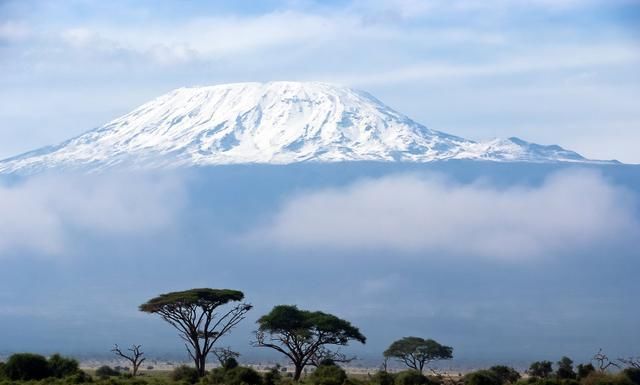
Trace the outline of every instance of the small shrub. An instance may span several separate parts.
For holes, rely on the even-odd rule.
[[[236,368],[239,365],[237,361],[234,357],[228,357],[224,362],[222,366],[225,370],[228,370]]]
[[[519,372],[512,368],[507,366],[501,365],[492,366],[489,370],[495,374],[500,384],[511,384],[517,382],[521,376]]]
[[[212,369],[209,373],[201,382],[214,385],[217,384],[224,384],[226,371],[223,367],[219,367],[219,368]]]
[[[100,367],[96,370],[95,375],[100,378],[115,377],[120,375],[120,372],[109,366],[105,365]]]
[[[80,370],[76,373],[66,377],[66,381],[64,381],[68,384],[80,384],[89,383],[93,382],[93,381],[92,377],[83,371]]]
[[[277,365],[276,367],[274,367],[264,374],[264,385],[276,385],[280,383],[282,378],[280,371],[280,369]]]
[[[528,371],[529,375],[533,377],[544,378],[548,378],[553,371],[552,367],[552,363],[549,361],[538,361],[533,363],[532,363]]]
[[[397,385],[420,385],[429,384],[431,381],[425,376],[421,373],[415,370],[407,370],[398,373],[395,375],[395,379],[394,384]]]
[[[464,376],[464,385],[498,385],[502,384],[498,376],[494,371],[488,370],[481,370],[469,373]]]
[[[628,368],[623,371],[623,372],[626,377],[635,385],[640,385],[640,368]]]
[[[51,377],[61,378],[69,376],[75,374],[79,372],[79,364],[75,359],[64,357],[58,354],[53,354],[48,360],[49,371]]]
[[[182,365],[175,368],[172,372],[170,377],[174,381],[183,381],[190,384],[194,384],[198,381],[199,377],[197,369],[184,365]]]
[[[371,384],[374,385],[394,385],[394,378],[393,374],[390,373],[385,371],[378,371],[372,376],[371,380]]]
[[[226,369],[224,385],[262,385],[262,378],[260,374],[255,370],[249,367],[236,366],[233,369],[227,370]]]
[[[317,367],[315,371],[311,374],[310,379],[311,383],[315,385],[342,385],[347,378],[346,372],[340,367],[334,364],[332,365],[321,365]]]
[[[11,380],[39,380],[49,377],[49,367],[46,358],[40,355],[28,353],[19,353],[11,356],[6,363],[4,370],[6,376]]]
[[[587,377],[592,373],[596,371],[594,366],[590,363],[586,364],[579,364],[577,367],[577,380],[581,380]]]
[[[634,385],[632,381],[626,376],[622,373],[616,374],[617,375],[602,373],[598,373],[594,372],[581,381],[581,385]]]

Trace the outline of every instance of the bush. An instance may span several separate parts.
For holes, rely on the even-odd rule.
[[[4,362],[0,362],[0,380],[7,378],[6,377],[5,372],[5,368],[6,364]]]
[[[271,369],[266,373],[264,375],[264,385],[275,385],[280,383],[282,378],[280,371],[280,367],[276,366]]]
[[[6,376],[11,380],[38,380],[46,378],[50,375],[48,363],[45,357],[35,354],[27,353],[13,354],[8,360],[5,365],[4,371]]]
[[[80,384],[89,383],[93,381],[90,375],[89,375],[83,371],[80,370],[76,373],[66,377],[66,383],[71,384]]]
[[[552,372],[552,363],[549,361],[539,361],[531,364],[530,368],[529,368],[528,372],[532,377],[545,378],[549,377]]]
[[[101,378],[104,378],[118,376],[121,374],[118,371],[106,365],[100,367],[96,370],[95,375]]]
[[[75,359],[64,357],[58,354],[54,354],[49,358],[48,363],[49,368],[50,376],[60,378],[66,377],[75,374],[79,372],[79,364]]]
[[[378,371],[372,376],[371,381],[370,381],[372,385],[394,385],[394,378],[393,374],[390,373],[385,371]]]
[[[190,384],[194,384],[198,381],[199,377],[197,369],[184,365],[182,365],[175,368],[172,372],[170,377],[174,381],[182,381],[186,382]]]
[[[482,370],[470,373],[464,376],[464,385],[498,385],[502,384],[498,376],[494,371],[488,370]]]
[[[623,371],[623,372],[626,377],[635,385],[640,385],[640,368],[628,368]]]
[[[247,367],[238,366],[226,371],[225,376],[225,385],[262,385],[262,378],[258,372],[251,368]]]
[[[507,366],[501,365],[492,366],[489,370],[495,374],[500,384],[511,384],[517,382],[521,376],[519,372],[512,368]]]
[[[203,382],[207,384],[224,384],[226,371],[223,367],[219,367],[219,368],[212,369],[209,373],[201,382]]]
[[[310,379],[311,383],[315,385],[342,385],[347,378],[346,372],[340,367],[334,364],[335,365],[321,365],[317,367],[315,371],[311,374]]]
[[[586,385],[634,385],[632,381],[626,376],[622,373],[614,375],[610,374],[600,373],[596,373],[594,372],[581,381],[581,384]]]
[[[588,364],[579,364],[577,367],[577,379],[580,380],[589,376],[590,374],[595,372],[595,367],[590,363]]]
[[[398,373],[395,377],[395,382],[394,380],[395,385],[420,385],[429,384],[430,380],[425,376],[421,373],[415,370],[407,370]]]
[[[228,370],[236,368],[239,365],[237,361],[234,357],[228,357],[224,362],[222,366],[224,369]]]
[[[556,377],[560,379],[575,379],[577,375],[576,374],[573,368],[573,361],[569,357],[563,356],[561,360],[557,362],[558,368],[556,372]]]

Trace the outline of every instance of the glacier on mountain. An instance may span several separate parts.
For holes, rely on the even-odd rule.
[[[167,93],[104,125],[55,146],[50,146],[0,161],[0,173],[32,173],[50,169],[78,169],[99,170],[113,167],[162,168],[249,163],[289,164],[297,162],[380,161],[425,162],[455,159],[519,162],[594,162],[561,147],[538,145],[514,138],[477,142],[430,129],[395,111],[365,92],[318,82],[271,82],[267,83],[240,83],[202,87],[181,88]]]

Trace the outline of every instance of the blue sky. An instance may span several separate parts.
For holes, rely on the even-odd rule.
[[[639,163],[640,123],[640,60],[639,33],[640,3],[636,0],[529,0],[449,1],[439,0],[355,1],[243,1],[225,2],[193,1],[3,1],[0,6],[0,158],[56,142],[97,126],[170,89],[182,86],[244,81],[295,80],[318,80],[343,84],[366,90],[391,106],[431,128],[474,139],[515,136],[544,144],[557,143],[590,157]]]

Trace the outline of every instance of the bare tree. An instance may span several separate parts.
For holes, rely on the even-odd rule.
[[[310,358],[309,364],[315,367],[319,366],[324,362],[330,361],[336,363],[349,363],[353,361],[358,358],[355,356],[348,356],[340,351],[338,348],[335,352],[324,347],[320,347]]]
[[[383,360],[380,366],[380,371],[383,372],[388,372],[388,362],[390,358],[388,357],[383,357]]]
[[[140,349],[142,345],[133,345],[127,349],[130,353],[124,353],[116,343],[111,351],[115,354],[131,362],[132,366],[132,375],[136,376],[139,368],[141,364],[145,361],[144,354]]]
[[[229,347],[217,347],[219,348],[214,348],[210,351],[216,358],[219,362],[221,367],[225,365],[229,359],[237,359],[240,355],[240,353],[234,351]]]
[[[617,368],[620,368],[620,366],[614,362],[610,360],[606,354],[604,354],[602,348],[600,348],[598,352],[593,356],[592,361],[595,361],[598,369],[601,373],[605,372],[609,367],[613,366]]]
[[[622,364],[628,367],[640,369],[640,356],[638,357],[618,358],[618,361]]]

